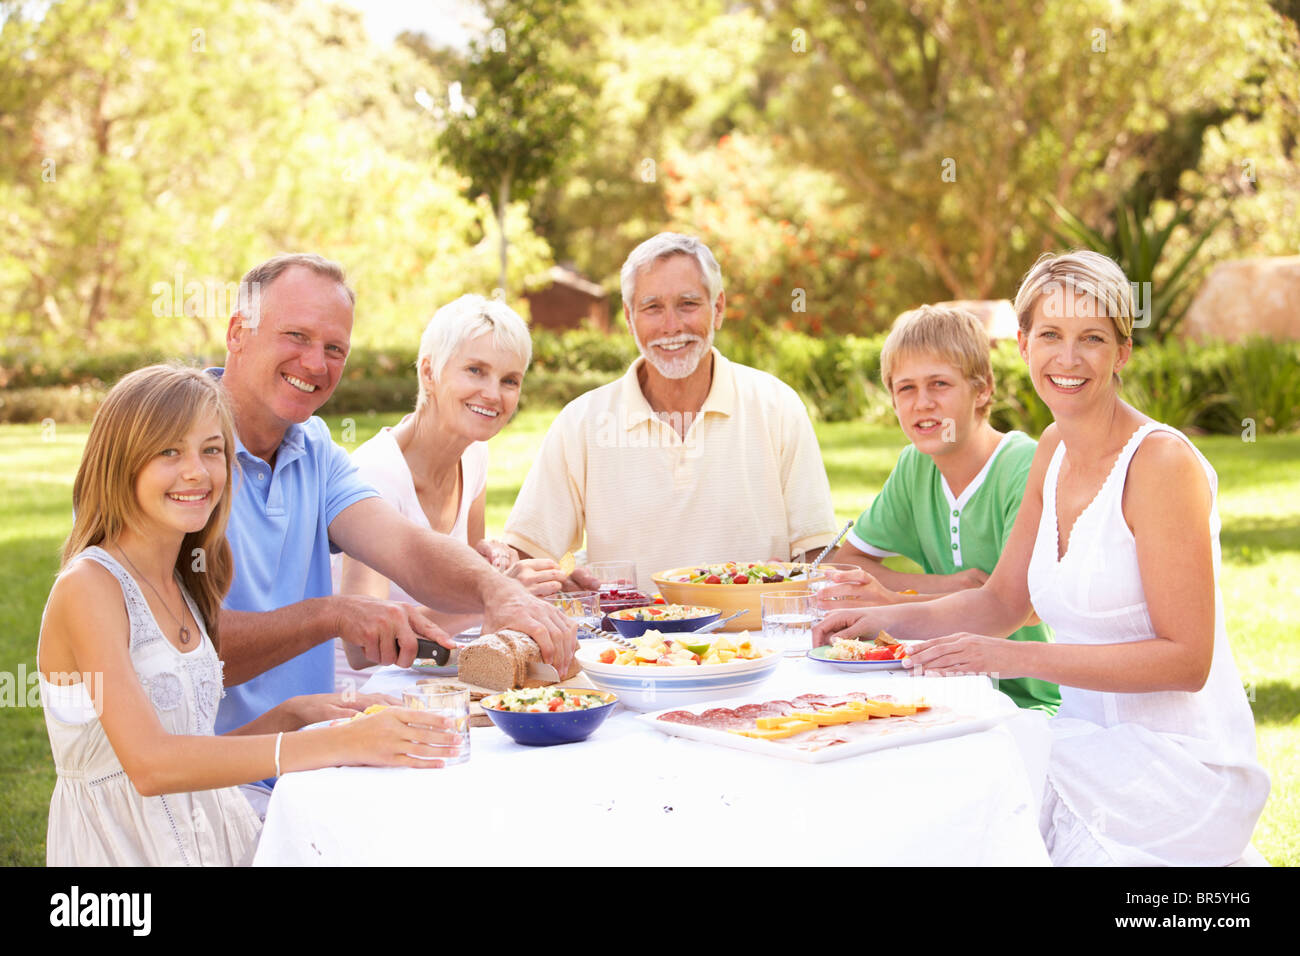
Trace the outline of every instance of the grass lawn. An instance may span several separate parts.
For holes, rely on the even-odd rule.
[[[1273,791],[1255,834],[1254,845],[1275,865],[1300,864],[1300,657],[1291,645],[1300,616],[1300,436],[1290,435],[1248,443],[1227,435],[1196,440],[1219,473],[1223,560],[1222,580],[1229,636],[1254,708],[1260,759],[1273,778]],[[57,568],[58,550],[71,525],[70,489],[87,428],[62,425],[49,434],[39,426],[0,426],[0,667],[0,864],[43,865],[46,819],[54,773],[40,707],[30,705],[25,675],[34,674],[36,638],[43,604]],[[903,443],[897,430],[841,422],[817,427],[840,521],[856,516],[884,482]],[[528,408],[493,443],[487,518],[489,533],[499,533],[554,410]],[[335,438],[349,438],[344,447],[355,447],[395,416],[329,419]]]

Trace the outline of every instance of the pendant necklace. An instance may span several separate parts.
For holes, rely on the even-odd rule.
[[[166,611],[180,627],[178,636],[182,646],[187,645],[191,639],[191,634],[182,617],[178,619],[168,606],[162,596],[149,580],[137,570],[122,547],[118,545],[120,553],[134,574],[145,583],[158,598]],[[184,599],[182,595],[182,616],[184,613]]]

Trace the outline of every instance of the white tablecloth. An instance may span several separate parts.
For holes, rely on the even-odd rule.
[[[1024,711],[990,730],[813,765],[663,735],[620,707],[586,742],[537,749],[516,744],[495,727],[474,728],[470,762],[447,769],[345,768],[286,774],[274,788],[255,865],[539,864],[563,861],[626,865],[758,864],[769,865],[1047,865],[1049,861],[1036,824],[1051,738],[1043,714]],[[983,678],[886,678],[841,673],[799,658],[783,662],[771,679],[747,696],[755,701],[818,692],[918,683],[932,700],[940,688],[988,710],[1016,709]],[[397,693],[421,675],[386,667],[362,690]]]

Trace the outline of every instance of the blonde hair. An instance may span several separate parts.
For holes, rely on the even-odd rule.
[[[977,390],[995,387],[990,357],[990,342],[986,331],[978,319],[968,311],[947,307],[924,305],[898,316],[884,344],[880,356],[881,379],[886,391],[893,395],[893,376],[898,362],[905,355],[926,354],[933,355],[957,367],[961,373]],[[982,416],[988,416],[993,400],[990,393],[990,399],[975,410]]]
[[[437,382],[451,357],[466,343],[484,334],[491,334],[493,347],[506,349],[518,357],[526,370],[531,361],[532,350],[530,333],[523,319],[505,303],[488,299],[480,295],[467,294],[440,308],[429,321],[421,337],[416,366],[418,375],[425,359],[429,359],[432,378]],[[427,402],[426,391],[422,383],[417,396],[417,410]]]
[[[1058,314],[1064,314],[1073,301],[1064,299],[1068,291],[1089,296],[1101,309],[1099,314],[1109,317],[1120,341],[1131,341],[1134,319],[1133,290],[1131,284],[1117,263],[1102,254],[1089,250],[1075,250],[1061,255],[1043,254],[1030,269],[1021,282],[1014,304],[1020,331],[1026,334],[1030,331],[1034,309],[1044,296],[1061,297]]]
[[[74,525],[62,551],[62,568],[85,549],[112,540],[143,517],[134,489],[140,472],[159,451],[187,432],[202,415],[217,413],[226,449],[226,489],[203,528],[185,535],[174,567],[202,615],[214,647],[219,643],[218,628],[221,603],[233,580],[233,558],[225,534],[232,498],[233,420],[222,389],[215,379],[200,370],[176,365],[154,365],[128,374],[113,387],[96,413],[73,487]],[[204,562],[197,571],[191,558],[194,549],[202,549]]]

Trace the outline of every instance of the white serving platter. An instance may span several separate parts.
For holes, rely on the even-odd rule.
[[[686,711],[697,715],[714,708],[732,708],[742,705],[792,698],[769,694],[668,708],[640,715],[637,719],[665,734],[784,759],[808,763],[823,763],[887,749],[951,738],[986,730],[1015,715],[1018,709],[1008,700],[1005,707],[998,701],[978,702],[965,700],[952,705],[938,703],[931,709],[910,717],[873,718],[864,722],[821,729],[842,731],[850,740],[814,749],[801,748],[799,738],[822,732],[815,731],[778,741],[763,740],[731,733],[726,730],[658,720],[661,715],[676,711]],[[902,695],[890,693],[900,704]]]

